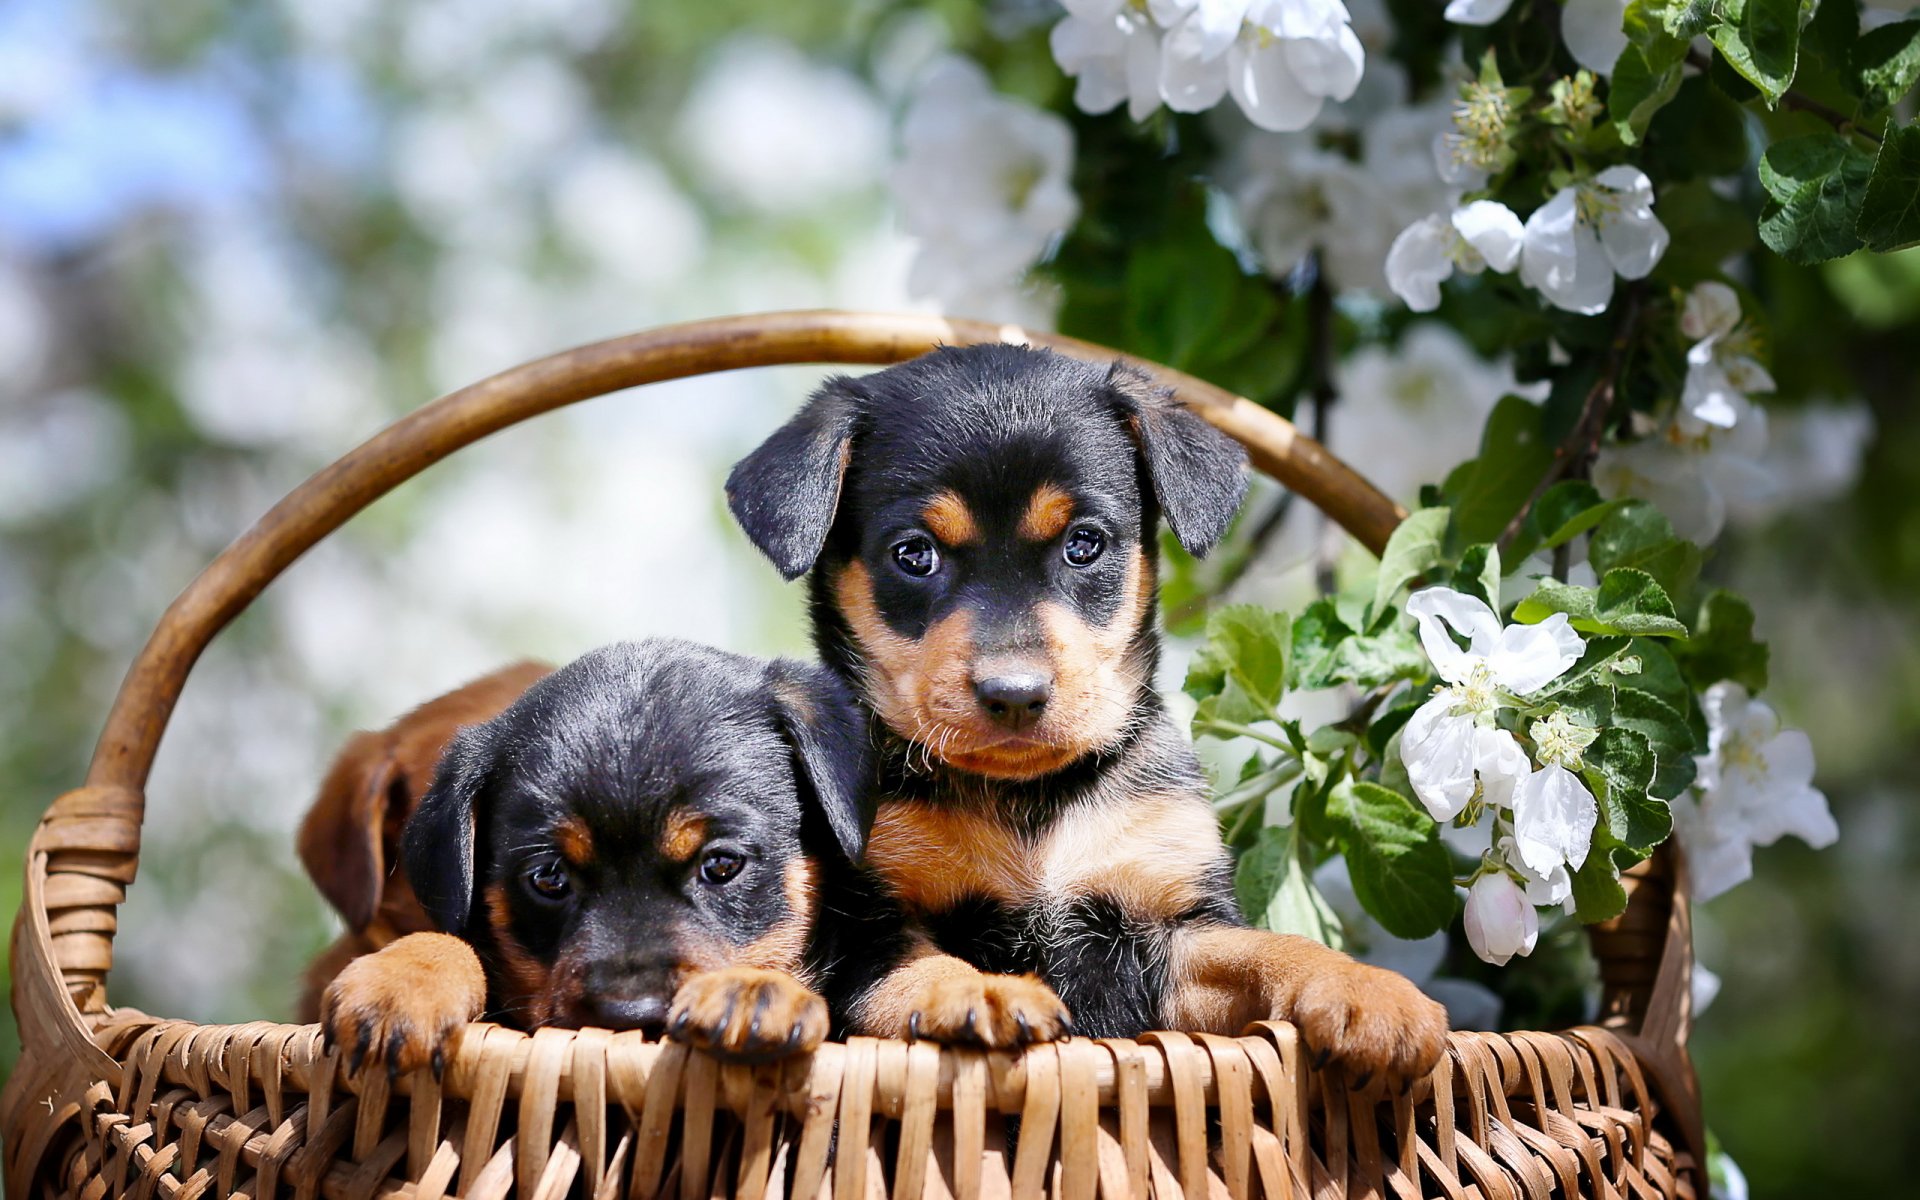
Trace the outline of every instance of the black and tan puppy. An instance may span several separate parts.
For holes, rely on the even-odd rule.
[[[1156,528],[1162,515],[1187,550],[1204,554],[1227,529],[1247,486],[1242,449],[1129,367],[1103,367],[1008,345],[939,350],[861,379],[831,379],[796,417],[733,470],[729,503],[747,534],[789,579],[809,572],[813,625],[822,657],[861,689],[880,743],[878,812],[865,859],[889,902],[910,922],[898,933],[879,910],[873,937],[886,951],[838,978],[833,999],[855,1032],[1008,1045],[1064,1034],[1063,999],[1080,1033],[1129,1036],[1155,1027],[1237,1033],[1254,1018],[1293,1020],[1315,1053],[1337,1059],[1357,1076],[1427,1071],[1444,1045],[1444,1011],[1405,980],[1304,939],[1247,929],[1233,901],[1229,866],[1200,766],[1151,686],[1156,665]]]
[[[823,667],[749,659],[682,642],[659,640],[601,648],[539,681],[495,719],[459,732],[404,834],[404,861],[414,892],[441,932],[413,934],[345,967],[324,994],[321,1018],[328,1037],[351,1048],[353,1068],[372,1060],[393,1073],[442,1064],[449,1042],[464,1024],[483,1015],[518,1028],[591,1026],[664,1033],[732,1059],[751,1060],[811,1049],[828,1033],[827,1006],[807,985],[836,951],[820,944],[826,907],[818,895],[822,876],[845,877],[869,826],[867,729],[845,683]]]

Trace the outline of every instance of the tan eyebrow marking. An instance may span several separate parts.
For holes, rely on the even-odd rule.
[[[660,842],[661,853],[670,861],[681,862],[689,860],[706,841],[707,819],[704,814],[685,809],[676,809],[668,813]]]
[[[558,823],[553,833],[554,841],[564,858],[573,865],[581,865],[591,861],[593,854],[593,845],[590,831],[584,820],[576,816],[569,816]]]
[[[1054,483],[1043,483],[1034,491],[1018,528],[1019,534],[1024,538],[1037,541],[1050,541],[1063,531],[1072,518],[1074,505],[1072,497]]]
[[[921,515],[926,527],[942,542],[948,545],[959,545],[979,541],[980,533],[972,513],[964,500],[952,490],[944,490],[935,496],[924,508]]]

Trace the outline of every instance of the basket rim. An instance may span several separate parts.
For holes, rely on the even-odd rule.
[[[146,776],[185,679],[208,642],[300,555],[375,500],[444,457],[506,427],[572,403],[653,382],[751,366],[786,364],[886,364],[911,358],[943,344],[1022,343],[1097,362],[1123,361],[1137,367],[1247,449],[1254,465],[1325,512],[1377,555],[1406,511],[1281,416],[1243,397],[1168,367],[1086,341],[1000,323],[923,315],[809,310],[715,318],[656,328],[572,348],[514,367],[427,403],[389,425],[296,488],[223,551],[170,605],[126,675],[105,723],[83,786],[54,800],[28,846],[25,887],[13,937],[14,998],[24,1051],[56,1053],[92,1078],[117,1082],[122,1070],[97,1039],[110,1026],[105,981],[111,966],[115,912],[138,868]],[[1627,914],[1614,924],[1629,971],[1608,1021],[1650,1048],[1649,1062],[1686,1097],[1695,1092],[1685,1047],[1690,1021],[1691,940],[1688,904],[1674,852],[1663,851],[1650,860]],[[1690,1139],[1696,1127],[1696,1102],[1676,1105]]]

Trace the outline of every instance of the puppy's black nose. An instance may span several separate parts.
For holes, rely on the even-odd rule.
[[[593,1025],[613,1030],[636,1029],[651,1038],[658,1037],[664,1033],[670,1003],[665,998],[649,995],[637,997],[617,996],[603,996],[591,998],[587,1006]]]
[[[1039,719],[1050,697],[1052,680],[1047,676],[1036,672],[1012,672],[980,679],[975,682],[976,695],[983,708],[993,721],[1011,730],[1023,729]]]

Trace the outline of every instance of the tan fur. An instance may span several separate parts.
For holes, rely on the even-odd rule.
[[[935,496],[922,510],[922,520],[928,530],[943,544],[953,546],[977,543],[981,540],[980,530],[971,510],[964,500],[953,490],[944,490]]]
[[[485,890],[484,897],[488,920],[497,948],[500,977],[500,1004],[522,1028],[533,1028],[552,1020],[570,1005],[572,997],[557,995],[556,972],[525,949],[512,934],[510,908],[504,884],[494,883]]]
[[[1032,852],[1013,831],[991,814],[978,812],[951,803],[892,801],[881,803],[865,851],[865,862],[881,875],[901,902],[919,913],[938,913],[967,898],[984,897],[1015,905],[1028,899],[1036,882]]]
[[[555,843],[564,858],[571,864],[577,866],[591,862],[593,854],[593,843],[590,830],[585,821],[577,816],[568,816],[557,825],[553,835]]]
[[[926,753],[965,770],[997,778],[1026,779],[1048,775],[1087,753],[1116,740],[1125,730],[1146,666],[1129,653],[1147,613],[1153,582],[1144,555],[1136,551],[1128,566],[1121,602],[1111,625],[1091,628],[1061,606],[1044,603],[1037,609],[1046,638],[1045,659],[1055,678],[1052,697],[1039,721],[1020,734],[1011,734],[993,723],[980,708],[972,686],[984,664],[975,661],[970,614],[962,608],[940,619],[917,642],[894,632],[879,614],[870,577],[859,561],[849,563],[835,580],[835,597],[863,654],[864,692],[886,725]]]
[[[825,1039],[829,1024],[827,1004],[794,977],[782,971],[745,966],[733,966],[696,974],[679,987],[669,1012],[667,1026],[675,1038],[727,1060],[750,1062],[766,1061],[793,1052],[811,1052]]]
[[[1339,1061],[1355,1077],[1406,1079],[1429,1073],[1444,1048],[1447,1030],[1446,1011],[1397,973],[1366,965],[1303,937],[1242,928],[1188,927],[1175,932],[1172,948],[1172,977],[1178,981],[1167,1013],[1170,1028],[1235,1035],[1254,1019],[1288,1020],[1298,1026],[1310,1053]]]
[[[736,957],[740,965],[781,971],[805,978],[803,961],[814,913],[818,868],[811,857],[799,857],[789,861],[785,869],[784,888],[788,912],[774,927],[743,947]]]
[[[1019,536],[1030,540],[1044,542],[1052,540],[1064,532],[1073,515],[1074,503],[1070,495],[1053,483],[1042,483],[1033,493],[1018,527]]]
[[[896,1038],[920,1037],[942,1042],[964,1042],[999,1048],[1059,1039],[1070,1031],[1069,1015],[1058,997],[1037,977],[985,974],[959,959],[939,952],[925,939],[862,1001],[853,1021],[858,1034]]]
[[[1206,896],[1201,881],[1206,867],[1223,856],[1216,818],[1210,804],[1194,794],[1143,795],[1121,804],[1088,804],[1067,809],[1053,826],[1040,850],[1039,877],[1044,894],[1051,900],[1069,901],[1091,895],[1111,899],[1130,915],[1143,920],[1167,920],[1189,911]]]
[[[670,861],[678,863],[689,861],[705,843],[707,832],[707,819],[704,814],[685,809],[675,809],[667,814],[659,844],[660,853]]]
[[[475,952],[466,942],[446,934],[426,932],[401,938],[377,952],[348,962],[326,988],[322,998],[320,1020],[330,1040],[352,1052],[365,1040],[364,1066],[407,1072],[435,1065],[449,1057],[463,1027],[483,1014],[487,984]]]

